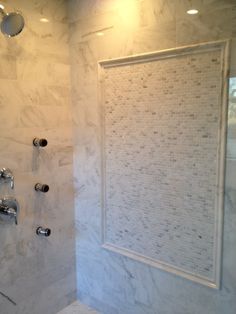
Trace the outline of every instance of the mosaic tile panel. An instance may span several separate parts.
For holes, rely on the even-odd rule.
[[[222,73],[221,52],[220,49],[198,53],[189,53],[174,57],[136,63],[111,66],[103,69],[103,82],[104,164],[104,243],[136,257],[142,257],[159,265],[166,265],[175,269],[214,281],[215,267],[216,229],[218,180],[219,152],[219,131],[221,116],[221,77]]]

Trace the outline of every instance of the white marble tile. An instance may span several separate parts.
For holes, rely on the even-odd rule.
[[[10,79],[14,80],[17,78],[16,67],[16,58],[8,55],[1,55],[0,62],[0,79],[4,79],[6,80]]]
[[[25,27],[20,35],[13,38],[7,38],[0,34],[0,92],[2,96],[0,106],[2,119],[0,136],[1,150],[0,167],[10,167],[15,175],[15,189],[11,190],[6,184],[0,186],[0,197],[7,195],[14,195],[19,201],[20,205],[19,222],[18,226],[0,224],[0,235],[2,240],[0,246],[0,312],[6,314],[22,314],[55,313],[76,299],[75,248],[74,223],[74,195],[72,177],[72,164],[73,160],[72,135],[70,105],[70,74],[66,1],[62,0],[48,2],[43,0],[29,1],[20,1],[2,0],[8,13],[17,8],[21,11],[25,19]],[[37,193],[34,189],[34,184],[38,181],[48,183],[50,187],[48,194],[42,195]],[[37,149],[32,146],[33,137],[44,137],[48,139],[48,146],[44,149]],[[41,238],[36,235],[36,229],[39,225],[51,228],[52,232],[50,238]],[[43,17],[48,18],[49,22],[44,24],[38,20]]]
[[[97,94],[97,81],[93,78],[96,74],[96,62],[100,60],[121,57],[131,54],[147,52],[219,39],[235,36],[235,1],[195,0],[194,4],[206,10],[194,17],[186,16],[186,9],[189,1],[181,0],[177,1],[145,0],[141,1],[131,0],[104,0],[100,1],[92,0],[70,0],[71,39],[72,75],[72,98],[75,117],[73,120],[75,125],[74,132],[75,149],[74,154],[74,172],[76,192],[75,202],[77,235],[77,262],[78,296],[84,302],[98,309],[105,314],[199,314],[234,314],[236,310],[235,294],[236,288],[234,276],[235,252],[232,247],[236,232],[234,221],[235,217],[235,180],[226,176],[225,219],[222,289],[217,292],[210,289],[133,261],[117,254],[101,250],[101,183],[100,171],[101,167],[100,132],[98,101],[92,96]],[[102,26],[114,26],[98,38],[95,32]],[[133,12],[139,12],[139,17],[128,13],[128,2],[134,8]],[[227,173],[235,173],[235,165],[229,163]],[[86,29],[91,33],[86,35]],[[232,59],[233,64],[235,59],[233,54]],[[130,16],[130,22],[126,19]]]
[[[191,5],[195,6],[199,10],[199,14],[195,15],[191,15],[185,14],[189,7],[189,2],[185,0],[181,0],[176,7],[176,17],[177,39],[177,46],[181,46],[200,42],[204,42],[218,40],[233,37],[233,20],[235,17],[235,4],[231,1],[214,1],[210,2],[204,1],[197,1]]]
[[[2,166],[11,166],[16,173],[16,188],[14,192],[2,186],[0,192],[15,194],[22,204],[19,227],[0,225],[1,242],[0,247],[0,312],[6,314],[24,314],[55,313],[76,299],[75,291],[78,284],[78,296],[84,303],[92,305],[105,314],[185,314],[232,314],[236,313],[234,268],[236,259],[235,252],[235,180],[231,177],[235,170],[235,163],[230,161],[227,165],[225,211],[223,271],[222,290],[212,291],[171,275],[101,249],[101,228],[100,115],[97,98],[97,60],[157,50],[235,36],[236,10],[234,0],[197,0],[193,2],[201,8],[198,17],[187,17],[185,11],[189,1],[139,0],[39,0],[29,1],[1,0],[7,10],[18,9],[24,14],[26,25],[24,31],[17,37],[9,39],[0,34],[0,90],[2,96],[0,102],[2,119],[0,137]],[[72,87],[74,135],[74,174],[76,193],[75,197],[77,236],[74,236],[74,214],[72,178],[72,136],[70,110],[70,77]],[[48,180],[52,187],[48,195],[36,197],[32,188],[35,179]],[[49,140],[48,149],[34,153],[31,142],[34,136],[46,136]],[[35,236],[35,229],[38,223],[53,227],[52,238],[40,239]],[[68,29],[67,6],[70,6],[70,35]],[[49,23],[44,25],[38,20],[43,17],[49,18]],[[96,36],[99,30],[104,30],[104,36]],[[77,257],[77,274],[75,275],[75,253]],[[71,54],[67,45],[70,38]],[[79,310],[86,311],[80,304]],[[70,63],[73,70],[70,74]]]

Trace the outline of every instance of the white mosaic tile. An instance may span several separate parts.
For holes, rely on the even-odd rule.
[[[163,264],[214,282],[216,269],[215,263],[217,240],[216,234],[218,209],[217,205],[219,153],[219,131],[221,116],[221,97],[220,92],[222,80],[221,50],[192,53],[150,62],[142,62],[104,68],[103,94],[104,112],[104,146],[105,166],[104,170],[105,208],[105,243],[119,249],[125,253],[129,252],[158,263]]]

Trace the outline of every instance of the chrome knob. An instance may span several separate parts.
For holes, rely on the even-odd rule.
[[[43,138],[39,139],[40,138],[34,138],[33,141],[33,145],[37,147],[43,147],[47,146],[48,142],[47,140]]]
[[[40,236],[42,236],[49,237],[51,233],[51,230],[48,228],[44,228],[40,226],[40,228],[39,226],[36,230],[36,234]]]
[[[35,190],[38,191],[45,193],[47,193],[49,190],[49,186],[46,184],[37,183],[35,186]]]

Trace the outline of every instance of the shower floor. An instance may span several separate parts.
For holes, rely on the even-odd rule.
[[[56,314],[99,314],[98,312],[92,309],[85,305],[80,303],[81,302],[76,301],[61,311]]]

